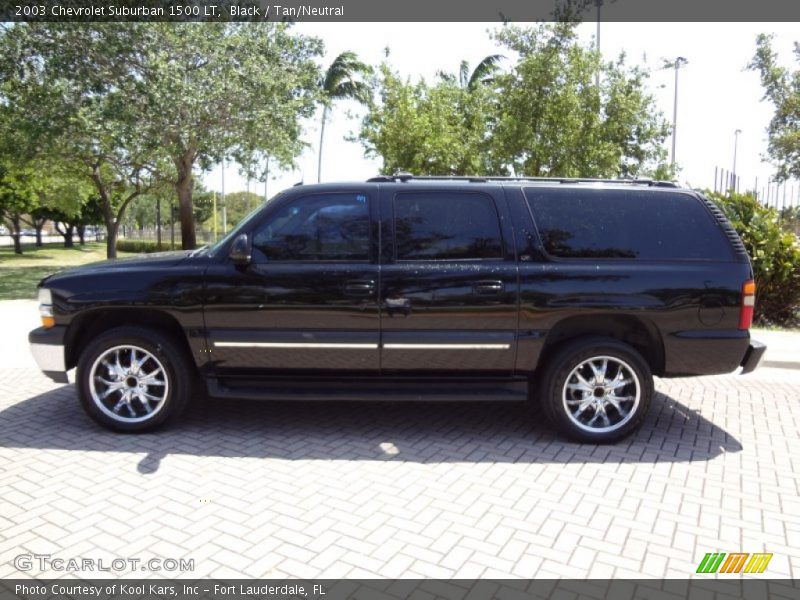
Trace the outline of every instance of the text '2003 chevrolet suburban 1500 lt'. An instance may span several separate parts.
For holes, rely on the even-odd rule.
[[[175,419],[197,393],[219,398],[304,399],[528,399],[561,433],[583,442],[612,442],[641,425],[653,395],[653,376],[676,377],[754,370],[766,347],[749,339],[755,294],[751,263],[741,240],[720,211],[701,194],[666,183],[643,180],[418,177],[402,174],[362,182],[296,186],[273,197],[212,247],[100,263],[60,272],[41,281],[39,294],[43,326],[30,333],[31,349],[45,375],[64,383],[73,367],[80,404],[96,422],[118,431],[148,431]]]

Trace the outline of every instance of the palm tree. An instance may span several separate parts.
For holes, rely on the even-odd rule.
[[[494,76],[499,68],[499,64],[505,57],[499,54],[486,56],[475,68],[470,75],[468,61],[462,61],[460,65],[459,74],[459,83],[462,88],[471,91],[475,89],[478,85],[491,85],[494,81]]]
[[[360,61],[355,53],[350,51],[345,51],[336,57],[327,70],[324,78],[320,83],[320,87],[323,107],[318,160],[318,183],[321,179],[322,154],[326,119],[334,101],[342,99],[352,99],[364,104],[369,103],[371,96],[371,90],[369,85],[360,79],[371,72],[371,68]]]

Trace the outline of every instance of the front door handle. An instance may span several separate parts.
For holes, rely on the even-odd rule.
[[[485,295],[498,294],[504,290],[503,282],[491,280],[492,281],[482,281],[476,282],[473,286],[473,291],[477,294]]]
[[[373,294],[375,290],[375,282],[371,280],[348,280],[345,285],[345,291],[347,294],[354,295],[368,296]]]

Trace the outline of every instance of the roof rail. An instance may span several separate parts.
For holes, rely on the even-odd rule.
[[[412,179],[417,179],[420,177],[416,177],[412,174],[407,172],[397,172],[392,175],[384,175],[371,178],[366,181],[369,182],[394,182],[396,181],[405,182]]]
[[[406,182],[411,180],[430,181],[461,181],[473,183],[496,181],[501,182],[546,182],[566,184],[579,183],[606,183],[640,185],[646,185],[652,187],[661,187],[678,188],[677,184],[673,182],[643,178],[579,178],[508,176],[416,176],[410,173],[403,172],[392,175],[386,175],[374,177],[367,180],[369,182]]]

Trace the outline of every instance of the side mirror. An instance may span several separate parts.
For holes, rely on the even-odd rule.
[[[249,237],[246,233],[242,233],[235,238],[229,250],[229,258],[234,265],[247,266],[251,261],[252,255]]]

